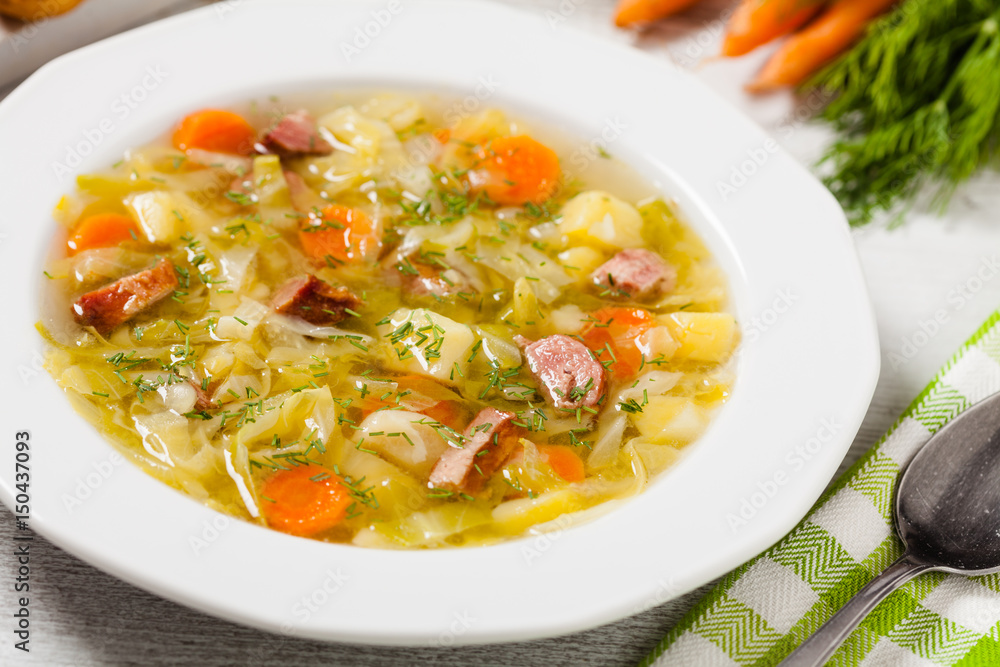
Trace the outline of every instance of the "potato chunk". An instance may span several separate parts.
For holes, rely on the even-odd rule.
[[[558,254],[559,259],[565,267],[573,267],[567,269],[577,282],[585,283],[590,281],[592,272],[605,261],[605,255],[597,250],[587,246],[574,246]]]
[[[734,317],[727,313],[674,312],[657,318],[669,329],[672,336],[680,345],[674,356],[678,358],[684,358],[696,361],[715,362],[723,361],[733,350],[737,335],[737,325]]]
[[[424,110],[418,100],[405,95],[387,93],[378,95],[374,97],[360,107],[360,111],[367,117],[380,120],[386,123],[396,132],[401,132],[417,124],[424,116]]]
[[[419,478],[426,478],[433,466],[448,447],[444,438],[430,425],[433,421],[424,415],[414,412],[397,410],[380,410],[371,414],[362,421],[356,434],[359,440],[363,438],[362,447],[375,452],[389,462],[413,473]]]
[[[183,193],[159,191],[152,191],[133,194],[126,198],[124,203],[141,227],[150,243],[171,243],[178,240],[188,229],[200,230],[208,226],[208,217],[200,207],[189,197]]]
[[[633,206],[610,194],[602,191],[589,191],[580,194],[566,202],[561,211],[562,218],[559,223],[559,231],[568,237],[571,245],[588,244],[607,249],[637,248],[645,245],[641,233],[643,224],[641,216]]]
[[[455,370],[456,366],[463,372],[476,337],[471,328],[427,309],[411,309],[402,308],[395,311],[390,317],[390,321],[378,328],[380,335],[392,345],[390,363],[406,371],[429,376],[447,384],[453,385],[463,377]]]
[[[652,326],[637,337],[636,343],[646,360],[663,359],[672,359],[680,346],[666,326]]]
[[[650,397],[642,412],[632,416],[633,423],[643,436],[654,442],[670,442],[684,445],[699,437],[707,425],[708,416],[704,410],[687,397],[663,395]]]
[[[464,116],[459,112],[451,112],[450,116],[458,118],[449,118],[449,113],[445,113],[445,121],[453,123],[451,133],[452,137],[473,144],[483,143],[495,137],[509,134],[511,130],[510,123],[502,111],[490,108],[468,116]]]

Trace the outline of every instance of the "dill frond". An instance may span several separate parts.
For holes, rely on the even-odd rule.
[[[957,186],[995,160],[1000,144],[1000,3],[996,0],[906,0],[894,10],[874,22],[856,46],[816,76],[806,87],[832,98],[820,115],[841,133],[822,159],[833,170],[824,180],[844,208],[852,225],[868,224],[878,213],[892,213],[898,221],[919,193],[930,188],[936,209],[943,211]]]

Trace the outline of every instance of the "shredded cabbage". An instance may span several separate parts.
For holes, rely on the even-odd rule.
[[[334,149],[282,148],[263,137],[287,110],[267,104],[245,113],[263,153],[251,157],[195,147],[182,151],[161,141],[132,151],[108,171],[82,175],[53,213],[68,234],[80,234],[85,218],[110,213],[134,224],[130,239],[101,240],[104,229],[77,252],[56,252],[45,268],[50,276],[39,328],[49,344],[46,366],[78,411],[149,473],[219,511],[273,528],[296,501],[328,522],[305,536],[378,548],[427,548],[481,544],[568,528],[645,489],[651,475],[672,465],[728,396],[735,321],[723,312],[726,280],[702,244],[664,200],[632,205],[635,178],[620,164],[595,173],[561,161],[559,178],[543,195],[505,200],[504,189],[524,185],[509,178],[491,181],[490,169],[519,159],[494,148],[505,141],[526,141],[527,127],[493,108],[449,119],[441,102],[396,93],[345,97],[343,105],[312,105],[316,134]],[[609,326],[609,346],[584,350],[590,359],[548,361],[557,373],[603,365],[601,401],[557,409],[524,346],[554,333],[586,341],[597,326]],[[601,293],[592,274],[621,248],[651,248],[678,271],[675,290],[644,296]],[[121,280],[111,291],[130,298],[128,318],[108,326],[81,316],[82,302],[109,303],[101,291]],[[175,270],[161,294],[146,271],[165,258]],[[297,488],[290,502],[278,479],[319,484]],[[450,460],[466,477],[431,477]],[[614,321],[653,323],[620,333]],[[590,177],[617,171],[625,186]],[[535,163],[508,175],[531,181]],[[141,304],[146,287],[159,299]]]

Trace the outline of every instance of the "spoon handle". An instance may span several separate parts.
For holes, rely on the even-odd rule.
[[[817,667],[823,665],[834,653],[842,643],[861,622],[881,601],[898,588],[918,574],[933,569],[932,566],[913,560],[908,552],[903,555],[861,589],[838,611],[811,636],[807,639],[781,663],[779,667]]]

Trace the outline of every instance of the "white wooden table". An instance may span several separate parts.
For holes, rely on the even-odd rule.
[[[445,649],[351,646],[285,639],[265,645],[261,633],[196,612],[148,594],[99,571],[44,541],[36,538],[32,562],[32,652],[27,656],[13,649],[9,611],[14,608],[12,583],[17,569],[13,549],[0,546],[0,619],[0,665],[145,665],[194,664],[207,666],[328,664],[335,665],[632,665],[642,658],[696,601],[706,588],[623,621],[572,636],[525,643]],[[900,229],[870,228],[855,233],[855,240],[867,277],[880,331],[883,362],[881,376],[870,410],[842,469],[875,442],[967,337],[1000,305],[1000,224],[994,219],[1000,207],[1000,176],[989,173],[962,191],[945,219],[914,213]],[[729,0],[708,0],[682,17],[637,36],[614,29],[609,22],[614,0],[501,0],[603,38],[632,44],[657,58],[674,59],[754,119],[798,159],[812,165],[829,137],[823,128],[799,120],[809,103],[784,94],[758,100],[745,95],[740,86],[764,60],[766,52],[730,62],[698,62],[717,52],[722,24],[718,20]],[[11,545],[15,530],[10,512],[0,509],[0,545]],[[802,225],[810,224],[809,211],[803,211]]]

